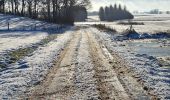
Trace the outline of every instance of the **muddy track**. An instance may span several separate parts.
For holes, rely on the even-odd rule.
[[[118,80],[119,80],[127,94],[128,94],[129,98],[133,100],[157,100],[157,97],[155,95],[151,95],[149,92],[149,89],[143,85],[143,83],[140,78],[140,76],[135,73],[134,72],[128,64],[125,59],[124,59],[117,54],[119,53],[115,52],[112,48],[110,48],[109,42],[98,35],[96,34],[98,33],[94,33],[95,35],[96,40],[97,40],[101,47],[102,48],[104,47],[103,51],[107,51],[108,52],[107,54],[103,53],[104,54],[109,58],[110,62],[110,63],[115,71],[117,75]],[[103,34],[105,34],[104,32]]]
[[[60,55],[59,59],[57,61],[54,66],[50,71],[45,80],[39,85],[34,88],[32,94],[31,99],[49,98],[50,100],[51,96],[53,98],[63,99],[70,98],[68,97],[72,94],[73,86],[73,78],[74,68],[76,63],[73,60],[75,57],[76,52],[79,41],[80,41],[81,35],[80,33],[76,32],[76,34],[74,34],[73,38],[68,45]]]
[[[30,97],[29,98],[29,99],[34,100],[44,99],[51,100],[124,100],[139,99],[137,98],[133,98],[133,96],[137,97],[134,91],[130,91],[128,90],[129,86],[128,86],[127,82],[125,82],[126,76],[125,74],[121,74],[117,73],[118,69],[115,69],[115,66],[121,66],[120,64],[116,65],[114,62],[118,60],[114,60],[115,55],[110,54],[106,47],[97,40],[95,34],[92,32],[88,31],[88,29],[81,29],[74,32],[76,33],[72,34],[74,35],[72,39],[61,53],[59,58],[56,62],[52,69],[50,69],[49,73],[43,81],[38,85],[32,88],[32,92]],[[134,83],[136,87],[133,89],[136,89],[138,85],[136,86],[137,82],[132,79],[131,80],[133,84]],[[129,83],[129,79],[128,77],[128,81]],[[141,90],[138,91],[141,92]],[[127,93],[130,92],[132,93]]]
[[[88,33],[87,33],[89,41],[90,49],[92,58],[95,65],[96,74],[95,78],[96,77],[98,81],[98,88],[100,92],[101,99],[104,100],[126,100],[130,99],[126,92],[125,91],[123,87],[119,81],[116,73],[113,69],[110,59],[111,56],[107,50],[104,46],[101,47],[97,42],[92,34]]]

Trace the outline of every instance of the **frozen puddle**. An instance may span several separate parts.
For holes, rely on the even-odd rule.
[[[128,45],[131,49],[132,47],[134,51],[138,54],[146,54],[150,56],[159,57],[161,57],[170,56],[170,46],[163,46],[165,45],[169,45],[167,44],[163,44],[162,41],[162,40],[155,40],[151,41],[144,42],[140,41],[132,41],[128,42],[127,46]],[[166,40],[169,41],[170,43],[170,40]]]
[[[159,58],[165,58],[170,57],[170,51],[169,40],[166,40],[166,43],[162,42],[165,40],[153,40],[149,41],[141,40],[137,40],[135,41],[125,42],[126,47],[119,47],[124,50],[122,53],[125,53],[127,48],[129,53],[122,55],[126,56],[125,59],[127,58],[131,63],[131,64],[136,71],[138,73],[143,77],[141,78],[145,81],[145,85],[154,90],[151,90],[151,94],[157,95],[163,99],[170,99],[170,73],[170,64],[168,60],[164,60],[164,61],[161,59],[161,62]],[[166,64],[163,63],[167,62],[166,63]]]

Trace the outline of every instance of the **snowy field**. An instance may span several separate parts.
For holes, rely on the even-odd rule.
[[[168,15],[164,14],[160,15],[151,15],[145,14],[147,15],[135,15],[135,18],[131,21],[137,22],[141,22],[139,23],[143,22],[145,24],[143,25],[133,25],[133,27],[137,32],[142,33],[150,33],[165,32],[168,30],[170,30],[170,14]],[[90,21],[88,22],[79,22],[75,24],[79,25],[83,25],[82,24],[86,25],[99,24],[105,24],[105,25],[117,30],[118,32],[122,32],[126,30],[127,29],[129,29],[130,25],[121,25],[117,23],[121,22],[123,21],[111,22],[100,22],[97,16],[90,16]],[[128,21],[124,21],[122,22],[126,22]]]

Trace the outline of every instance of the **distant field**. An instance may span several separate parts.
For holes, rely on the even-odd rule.
[[[161,32],[165,32],[169,30],[170,30],[170,13],[169,15],[165,14],[159,15],[160,14],[154,15],[146,14],[144,15],[135,15],[135,18],[131,21],[138,22],[142,22],[145,24],[143,25],[133,25],[133,27],[137,32],[142,33],[152,33]],[[75,24],[80,25],[85,24],[83,25],[89,24],[87,25],[96,24],[104,24],[110,27],[115,29],[119,32],[123,32],[124,31],[130,27],[130,25],[118,25],[117,23],[121,22],[123,21],[110,22],[100,22],[98,16],[89,16],[89,21],[87,22],[79,22]],[[127,22],[125,19],[124,21]]]

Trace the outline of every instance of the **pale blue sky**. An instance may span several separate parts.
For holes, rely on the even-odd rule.
[[[157,8],[161,10],[170,10],[170,0],[91,0],[92,4],[92,8],[91,11],[98,11],[99,7],[102,6],[108,5],[112,4],[112,5],[116,3],[119,4],[126,5],[128,9],[128,10],[132,11],[136,10],[141,11],[149,11],[149,10]]]

